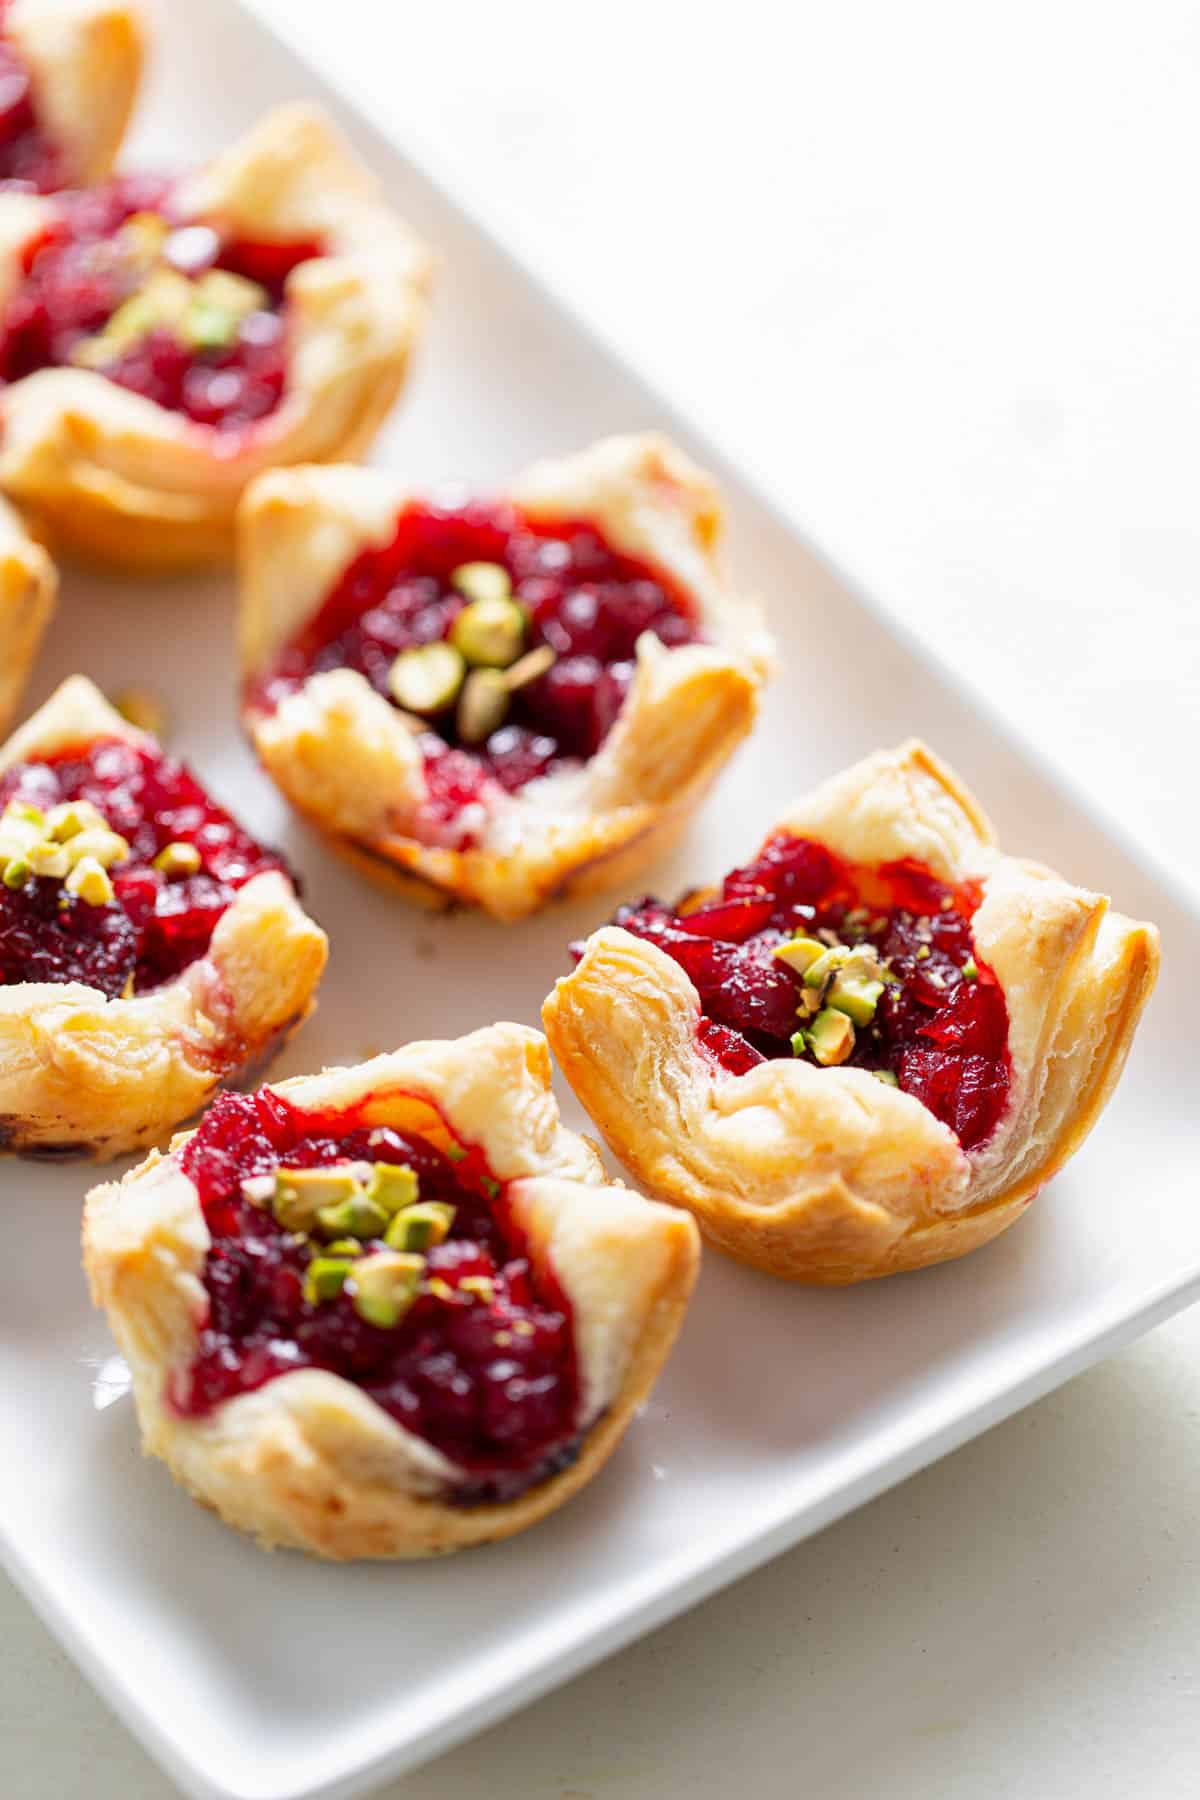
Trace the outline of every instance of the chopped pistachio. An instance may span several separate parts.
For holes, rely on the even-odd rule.
[[[390,1250],[365,1256],[354,1264],[352,1272],[353,1304],[359,1315],[369,1323],[385,1328],[391,1328],[399,1324],[418,1295],[425,1267],[424,1257]]]
[[[304,1232],[312,1229],[322,1209],[334,1208],[340,1203],[351,1202],[360,1190],[353,1173],[345,1168],[285,1168],[276,1171],[272,1207],[276,1219],[285,1229]],[[330,1237],[340,1235],[337,1230],[329,1232]]]
[[[304,1275],[303,1292],[305,1301],[312,1306],[337,1298],[353,1268],[353,1264],[349,1259],[326,1256],[317,1256],[309,1263]]]
[[[462,686],[466,671],[463,657],[453,645],[445,642],[435,642],[408,649],[400,653],[392,664],[388,676],[389,689],[397,704],[409,711],[424,715],[438,714],[453,704]]]
[[[490,1305],[495,1297],[495,1284],[491,1277],[484,1275],[471,1275],[465,1277],[458,1283],[459,1291],[469,1293]]]
[[[803,1030],[797,1030],[791,1037],[791,1045],[794,1056],[802,1056],[808,1048],[807,1033]]]
[[[35,827],[39,829],[44,828],[46,821],[46,816],[41,809],[30,803],[13,800],[7,804],[3,817],[5,823],[12,822]]]
[[[813,960],[808,964],[803,973],[803,980],[806,986],[816,989],[822,988],[839,967],[843,965],[849,954],[848,948],[839,944],[825,949]]]
[[[175,327],[182,321],[191,303],[193,286],[184,276],[165,267],[154,271],[141,289],[116,309],[100,332],[77,342],[71,350],[71,362],[87,368],[101,368],[159,327]]]
[[[22,856],[15,856],[5,862],[1,879],[7,888],[14,891],[23,888],[33,877],[33,870],[27,859]]]
[[[372,1165],[366,1189],[367,1198],[382,1209],[389,1216],[402,1208],[411,1207],[419,1198],[419,1184],[417,1174],[408,1166],[380,1162]]]
[[[241,1190],[243,1198],[250,1203],[259,1206],[269,1205],[275,1193],[276,1187],[276,1177],[271,1173],[244,1178],[241,1183]]]
[[[65,847],[48,841],[42,840],[30,846],[26,856],[36,876],[61,879],[66,876],[71,865]]]
[[[333,1239],[345,1235],[364,1240],[383,1236],[389,1217],[381,1207],[366,1198],[365,1194],[356,1188],[354,1194],[339,1203],[322,1206],[315,1217],[320,1231]]]
[[[45,828],[47,836],[56,843],[64,844],[84,830],[91,829],[108,829],[106,819],[95,806],[85,800],[58,804],[50,809],[45,816]]]
[[[543,644],[530,650],[520,657],[505,670],[505,681],[510,693],[517,692],[537,680],[553,666],[556,660],[555,654],[549,645]]]
[[[69,861],[72,866],[86,858],[92,858],[108,869],[127,859],[130,853],[130,846],[122,836],[104,826],[88,827],[72,836],[65,845]]]
[[[453,1286],[441,1277],[433,1276],[426,1281],[426,1291],[432,1296],[444,1302],[453,1303],[458,1299],[457,1290]]]
[[[508,597],[474,598],[454,619],[450,632],[450,641],[471,665],[505,669],[517,660],[523,648],[527,622],[523,608]]]
[[[891,1069],[878,1069],[870,1072],[875,1079],[885,1085],[895,1088],[899,1086],[897,1075]]]
[[[153,867],[169,877],[194,875],[202,868],[202,857],[195,845],[184,841],[171,841],[153,858]]]
[[[107,871],[95,857],[84,857],[71,868],[65,879],[65,890],[92,906],[106,906],[113,902],[115,895],[113,884]]]
[[[453,1223],[455,1208],[447,1203],[432,1201],[407,1206],[393,1215],[383,1238],[390,1248],[406,1251],[425,1251],[445,1241]]]
[[[847,1015],[856,1026],[863,1027],[869,1025],[874,1018],[884,985],[881,979],[864,978],[847,968],[836,973],[827,996],[828,1005]]]
[[[503,724],[509,705],[509,695],[503,672],[490,668],[475,668],[468,675],[460,696],[456,716],[456,732],[463,743],[472,745],[481,743]]]
[[[325,1246],[325,1254],[331,1256],[356,1258],[364,1254],[364,1245],[360,1240],[353,1238],[343,1238],[334,1240]]]
[[[485,1176],[480,1178],[480,1185],[485,1195],[490,1199],[498,1198],[501,1190],[500,1183],[491,1177]]]
[[[965,980],[970,981],[975,981],[979,975],[979,970],[977,962],[972,955],[962,966],[962,974]]]
[[[931,952],[929,944],[924,944],[916,951],[916,960],[920,961],[927,960],[930,956]]]
[[[803,975],[808,968],[820,958],[828,953],[820,941],[804,936],[798,936],[775,947],[774,956],[785,964],[797,974]]]
[[[450,584],[471,601],[498,599],[507,599],[511,593],[511,580],[507,570],[501,564],[479,561],[461,565],[451,572]]]
[[[446,1147],[445,1156],[452,1163],[457,1164],[465,1161],[469,1153],[463,1146],[456,1144],[451,1144]]]
[[[180,333],[185,343],[196,349],[223,349],[233,344],[243,319],[269,305],[269,295],[260,285],[228,271],[213,269],[195,284],[190,304],[181,322]]]
[[[808,1033],[808,1046],[817,1062],[824,1066],[834,1066],[845,1062],[853,1052],[855,1041],[855,1028],[849,1017],[843,1012],[828,1006],[819,1013]]]

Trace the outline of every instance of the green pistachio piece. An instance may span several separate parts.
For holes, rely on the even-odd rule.
[[[852,1053],[855,1045],[855,1029],[853,1023],[845,1013],[828,1006],[818,1014],[807,1034],[809,1048],[816,1061],[823,1066],[834,1066],[844,1063]]]
[[[972,955],[962,966],[962,974],[965,980],[970,981],[975,981],[979,975],[979,970],[977,962]]]
[[[15,891],[25,887],[33,877],[33,870],[28,860],[22,856],[15,856],[6,861],[0,878],[8,889]]]
[[[354,1266],[350,1259],[320,1256],[310,1262],[305,1272],[303,1287],[304,1299],[311,1305],[334,1299],[339,1295]]]
[[[373,1165],[366,1185],[366,1197],[390,1216],[402,1208],[410,1207],[419,1199],[419,1184],[417,1174],[407,1166],[380,1162]]]
[[[874,1078],[884,1085],[895,1088],[899,1086],[897,1075],[890,1069],[878,1069],[870,1072]]]
[[[548,645],[542,644],[521,656],[505,670],[505,681],[510,693],[516,692],[531,684],[549,671],[556,661],[555,653]]]
[[[202,857],[195,845],[182,841],[173,841],[164,846],[153,859],[153,867],[169,877],[195,875],[202,868]]]
[[[827,947],[818,940],[803,936],[798,936],[776,947],[773,955],[796,973],[802,975],[820,958],[828,954]]]
[[[65,847],[44,840],[31,845],[27,853],[28,860],[35,874],[43,877],[61,879],[66,876],[71,866]]]
[[[393,1216],[384,1235],[384,1240],[392,1249],[415,1252],[423,1252],[445,1241],[453,1224],[455,1208],[447,1203],[432,1201],[407,1206]]]
[[[418,1255],[388,1250],[363,1257],[352,1268],[353,1305],[361,1317],[371,1324],[390,1329],[399,1324],[418,1295],[425,1268],[424,1258]]]
[[[501,1184],[493,1178],[486,1176],[480,1178],[480,1185],[488,1199],[495,1199],[499,1197],[501,1190]]]
[[[843,965],[850,953],[846,946],[828,947],[822,946],[821,952],[806,968],[802,974],[805,985],[817,989],[822,988],[839,967]]]
[[[511,595],[511,579],[506,569],[501,564],[479,561],[460,565],[450,575],[451,584],[470,601],[506,599]]]
[[[505,669],[517,660],[523,648],[527,621],[523,608],[509,597],[475,598],[455,618],[450,630],[449,640],[470,665]]]
[[[356,1258],[364,1254],[364,1247],[362,1242],[354,1238],[341,1238],[326,1244],[324,1253],[329,1256],[347,1258]]]
[[[452,705],[462,687],[466,670],[462,655],[453,645],[445,642],[434,642],[409,649],[400,653],[391,666],[388,678],[390,692],[398,705],[408,711],[428,716],[442,712]]]
[[[490,668],[475,668],[468,675],[459,700],[456,716],[456,732],[463,743],[473,745],[484,742],[503,722],[508,712],[509,695],[503,672]]]
[[[47,836],[56,843],[64,844],[85,830],[93,829],[108,830],[107,821],[97,808],[86,800],[67,803],[61,803],[51,808],[45,816],[45,828]]]
[[[85,828],[68,839],[65,848],[71,866],[89,857],[100,863],[103,868],[108,869],[127,859],[130,853],[130,845],[122,836],[104,826]]]
[[[808,1042],[807,1033],[803,1030],[797,1030],[790,1038],[793,1055],[798,1057],[804,1055],[808,1048]]]
[[[234,343],[242,322],[249,314],[269,306],[269,295],[260,285],[228,271],[211,270],[195,283],[189,306],[180,323],[180,334],[184,342],[196,349],[226,349]]]
[[[3,819],[5,823],[14,823],[32,826],[40,830],[46,826],[46,816],[41,809],[31,804],[14,800],[9,802],[4,811]]]
[[[287,1230],[306,1232],[312,1229],[321,1211],[352,1203],[361,1191],[352,1170],[341,1168],[280,1168],[276,1173],[271,1208],[278,1222]],[[328,1234],[335,1237],[341,1234],[336,1228]]]
[[[863,978],[844,968],[836,973],[827,996],[827,1005],[847,1015],[856,1026],[865,1027],[873,1021],[884,985],[882,980]]]
[[[388,1214],[360,1191],[341,1202],[322,1207],[317,1214],[317,1225],[322,1233],[333,1239],[344,1235],[364,1240],[383,1236],[388,1220]]]
[[[116,896],[110,876],[102,864],[93,857],[84,857],[67,873],[64,885],[66,891],[93,906],[105,906],[111,904]]]

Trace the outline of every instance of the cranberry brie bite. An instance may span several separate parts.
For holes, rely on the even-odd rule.
[[[109,0],[0,0],[0,189],[36,194],[98,181],[108,173],[124,135],[140,79],[144,53],[142,25],[135,9]]]
[[[1159,966],[1158,932],[1110,910],[1108,900],[998,850],[990,825],[963,784],[919,743],[870,757],[811,793],[779,824],[750,863],[674,909],[650,898],[624,908],[582,947],[576,972],[560,980],[542,1012],[552,1050],[592,1118],[647,1191],[693,1210],[714,1245],[770,1273],[821,1283],[853,1282],[960,1256],[1011,1225],[1086,1137],[1116,1084]]]
[[[36,1154],[109,1157],[150,1144],[198,1110],[228,1076],[259,1061],[309,1013],[328,951],[325,936],[301,909],[283,859],[256,843],[152,737],[128,724],[83,676],[69,679],[0,749],[0,1148]]]
[[[614,884],[674,839],[731,753],[753,725],[770,654],[756,608],[728,587],[716,559],[722,508],[710,480],[662,438],[645,436],[607,439],[578,454],[537,464],[496,497],[452,500],[417,498],[392,474],[350,469],[293,469],[262,478],[248,493],[241,514],[242,628],[245,722],[263,763],[292,802],[362,865],[426,899],[474,902],[501,919],[525,917],[558,893]]]
[[[56,570],[45,550],[28,533],[16,512],[0,499],[0,729],[6,727],[19,702],[55,604],[58,584]]]
[[[680,1326],[697,1270],[700,1239],[690,1218],[608,1182],[594,1149],[559,1122],[544,1038],[525,1027],[499,1023],[456,1041],[418,1043],[362,1064],[218,1099],[196,1131],[88,1199],[83,1240],[89,1279],[130,1367],[145,1444],[197,1498],[261,1541],[338,1558],[431,1556],[507,1536],[537,1521],[575,1493],[605,1462],[658,1375]]]
[[[247,137],[194,175],[172,178],[137,173],[48,197],[0,192],[0,485],[45,520],[68,548],[124,566],[184,566],[230,555],[235,505],[248,479],[277,464],[355,456],[369,444],[399,391],[425,311],[427,252],[384,204],[371,180],[319,112],[295,105],[271,112]]]

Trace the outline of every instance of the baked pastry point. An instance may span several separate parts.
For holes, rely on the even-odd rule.
[[[44,548],[32,538],[15,510],[0,500],[0,730],[5,729],[17,707],[55,605],[58,585],[57,570]]]
[[[435,905],[464,900],[508,921],[528,915],[555,896],[618,884],[675,839],[730,755],[752,727],[772,654],[756,606],[729,587],[716,558],[723,513],[712,481],[661,436],[608,438],[577,454],[539,463],[489,500],[421,499],[393,474],[347,468],[295,468],[262,477],[247,493],[240,514],[241,632],[245,724],[262,761],[288,798],[362,868]]]
[[[290,1546],[335,1559],[432,1556],[505,1537],[538,1521],[581,1488],[609,1456],[658,1375],[681,1324],[698,1265],[699,1235],[687,1215],[610,1184],[593,1148],[559,1122],[544,1038],[520,1025],[497,1024],[455,1041],[417,1043],[369,1062],[218,1100],[197,1131],[87,1198],[83,1239],[87,1275],[130,1367],[144,1443],[198,1499],[267,1546]]]
[[[328,951],[325,935],[302,911],[283,859],[259,845],[213,802],[188,771],[116,712],[88,680],[70,678],[0,749],[0,1148],[29,1154],[111,1157],[157,1142],[205,1103],[225,1079],[263,1060],[310,1012]]]
[[[111,0],[5,0],[0,7],[0,70],[3,99],[0,108],[0,187],[38,194],[99,181],[108,173],[123,139],[140,81],[145,54],[144,29],[137,9]]]
[[[957,777],[917,741],[870,757],[812,792],[779,823],[756,858],[717,889],[689,896],[676,911],[650,899],[626,908],[581,946],[576,970],[558,982],[542,1013],[552,1051],[591,1118],[646,1191],[692,1210],[715,1246],[769,1273],[816,1283],[849,1283],[954,1258],[984,1243],[1015,1221],[1085,1139],[1116,1084],[1159,965],[1158,933],[1039,865],[1002,854],[979,806]]]
[[[397,396],[425,316],[430,258],[320,112],[295,104],[271,111],[243,140],[190,176],[121,175],[98,187],[45,196],[0,191],[0,486],[43,521],[51,537],[78,554],[132,569],[184,566],[229,558],[237,500],[251,478],[276,465],[358,456],[368,446]]]

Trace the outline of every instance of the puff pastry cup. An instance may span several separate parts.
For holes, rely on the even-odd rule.
[[[576,454],[536,463],[491,502],[470,501],[453,516],[456,551],[427,543],[441,514],[392,473],[347,469],[295,468],[264,476],[248,490],[240,514],[241,646],[245,724],[263,764],[292,803],[358,865],[427,903],[468,902],[506,921],[525,917],[553,897],[616,884],[674,840],[731,753],[753,726],[772,651],[756,605],[730,587],[717,561],[723,510],[712,481],[660,435],[605,439]],[[431,581],[444,610],[456,579],[479,596],[480,571],[508,597],[482,591],[480,603],[516,631],[503,655],[520,656],[511,671],[469,666],[450,725],[404,710],[409,701],[319,641],[329,628],[330,610],[382,593],[388,568],[398,584],[381,609],[407,594],[397,544],[407,532],[421,541],[422,570],[467,554],[466,568]],[[475,684],[502,690],[500,719],[464,722]],[[504,723],[504,685],[532,667],[538,679],[518,693]],[[394,647],[411,628],[405,613],[395,623]],[[448,626],[452,660],[462,621]],[[458,747],[435,766],[429,758],[448,744]],[[494,655],[486,646],[467,655],[468,664]],[[500,560],[479,562],[478,541]]]
[[[655,1380],[680,1327],[698,1266],[699,1236],[690,1218],[609,1183],[595,1150],[559,1122],[544,1038],[525,1027],[500,1023],[455,1041],[415,1043],[361,1065],[285,1082],[257,1097],[224,1096],[195,1135],[88,1197],[83,1232],[85,1268],[131,1371],[144,1444],[196,1498],[267,1546],[289,1546],[334,1559],[427,1557],[506,1537],[536,1522],[577,1492],[605,1462]],[[276,1149],[252,1164],[278,1208],[283,1178],[269,1171],[311,1125],[332,1134],[345,1153],[389,1158],[358,1166],[359,1177],[382,1170],[378,1192],[409,1180],[387,1227],[387,1243],[423,1243],[398,1311],[374,1313],[364,1335],[360,1312],[375,1269],[407,1258],[370,1242],[333,1246],[345,1258],[333,1290],[311,1271],[337,1259],[333,1252],[309,1263],[304,1299],[291,1305],[288,1344],[273,1344],[273,1378],[227,1376],[244,1347],[229,1348],[226,1320],[205,1284],[206,1258],[230,1250],[220,1218],[231,1175],[206,1188],[206,1133],[228,1144],[233,1134],[217,1115],[267,1101]],[[452,1190],[466,1221],[452,1236],[414,1236],[414,1216],[431,1211],[426,1192],[446,1193],[447,1170],[470,1187]],[[495,1252],[490,1275],[462,1275],[477,1266],[480,1198],[502,1211],[509,1249]],[[335,1370],[347,1321],[354,1333],[356,1381]],[[537,1293],[520,1298],[521,1266],[502,1262],[514,1250],[529,1260]],[[458,1463],[464,1442],[491,1455],[487,1474]],[[302,1235],[276,1235],[268,1241],[294,1257],[309,1255]],[[322,1331],[321,1368],[297,1344]],[[219,1364],[220,1382],[197,1407],[195,1393]],[[240,1216],[256,1230],[265,1214],[246,1203]],[[353,1180],[322,1159],[321,1180]],[[537,1405],[558,1409],[533,1427]],[[366,1241],[382,1222],[355,1227]]]
[[[54,564],[44,548],[29,535],[16,511],[0,500],[0,730],[5,729],[18,704],[56,602],[58,581]]]
[[[0,158],[0,182],[19,182],[41,191],[99,181],[109,172],[124,136],[143,71],[145,44],[140,12],[111,0],[11,0],[4,10],[0,55],[29,90],[8,100],[9,128]]]
[[[325,934],[305,914],[280,859],[256,845],[148,735],[127,723],[88,680],[69,678],[0,750],[0,1149],[36,1155],[111,1157],[152,1144],[197,1111],[227,1077],[265,1058],[309,1013],[328,952]]]
[[[248,135],[196,173],[170,183],[132,175],[92,194],[52,198],[0,193],[0,295],[13,373],[1,395],[0,485],[45,522],[53,537],[78,554],[129,568],[169,568],[222,560],[231,555],[235,504],[250,478],[280,464],[353,458],[368,446],[400,390],[425,315],[430,259],[422,244],[385,204],[374,182],[320,112],[304,104],[272,110]],[[64,218],[68,232],[96,232],[117,250],[124,300],[93,335],[13,340],[14,317],[27,332],[29,282],[52,277],[24,273],[38,243]],[[250,371],[241,389],[212,379],[232,356]],[[267,364],[272,387],[250,389]],[[100,206],[112,207],[112,229],[97,221]],[[202,368],[194,381],[187,358]]]
[[[552,1051],[594,1122],[646,1191],[691,1209],[715,1246],[770,1273],[816,1283],[848,1283],[950,1259],[981,1245],[1012,1224],[1085,1139],[1115,1086],[1159,965],[1158,933],[1111,910],[1107,899],[998,849],[991,826],[962,782],[917,741],[870,757],[800,800],[772,836],[758,861],[700,904],[754,906],[760,880],[775,888],[761,910],[784,928],[753,938],[718,910],[691,923],[744,938],[738,950],[672,930],[644,909],[590,937],[575,971],[557,983],[542,1012]],[[716,983],[700,1020],[700,994],[677,957],[689,960],[704,985],[711,954],[741,967],[755,1005],[774,1004],[782,945],[793,978],[779,1032],[795,998],[799,1040],[775,1039],[765,1061],[747,1037],[717,1020],[767,1019]],[[790,893],[815,908],[772,911]],[[832,915],[819,896],[842,889],[842,907]]]

